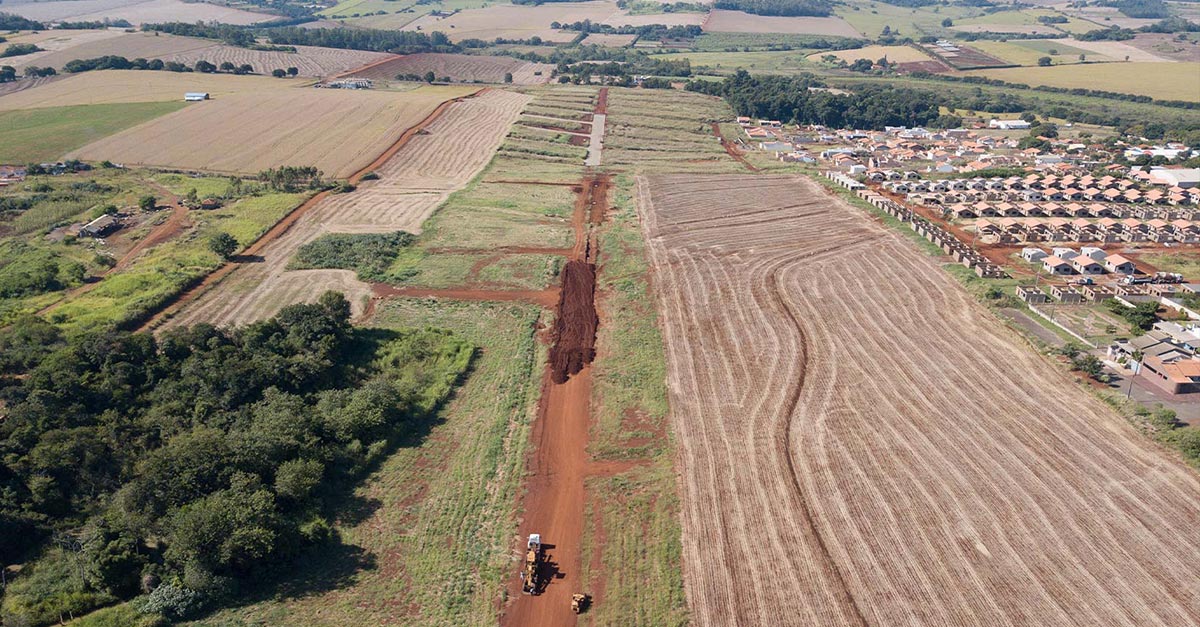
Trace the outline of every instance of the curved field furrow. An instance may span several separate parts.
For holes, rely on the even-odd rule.
[[[667,338],[671,403],[679,447],[686,591],[698,625],[1180,625],[1200,623],[1200,540],[1192,531],[1200,520],[1200,482],[1192,471],[1160,451],[982,309],[934,260],[806,179],[787,177],[667,176],[639,180],[639,196]]]
[[[466,185],[488,162],[529,97],[505,91],[487,91],[478,96],[453,103],[376,171],[380,179],[362,182],[354,192],[328,196],[297,220],[296,224],[263,249],[261,260],[243,265],[172,318],[171,325],[204,322],[220,325],[243,324],[272,316],[288,304],[314,301],[327,289],[345,292],[356,314],[361,313],[371,289],[349,270],[317,270],[287,271],[287,265],[299,247],[327,232],[387,232],[402,230],[418,233],[423,222],[450,194]]]
[[[456,82],[503,83],[507,74],[511,74],[513,85],[535,85],[549,82],[554,65],[534,63],[508,57],[494,57],[474,55],[433,53],[419,53],[396,57],[392,60],[355,71],[351,76],[383,81],[396,80],[398,76],[410,75],[423,76],[431,70],[438,78],[447,77]]]

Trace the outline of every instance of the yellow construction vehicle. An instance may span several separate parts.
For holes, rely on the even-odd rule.
[[[582,593],[577,593],[572,595],[571,607],[573,612],[576,614],[580,614],[587,610],[590,604],[591,600],[589,595]]]
[[[524,568],[521,574],[522,582],[522,592],[526,594],[535,595],[540,592],[539,570],[543,559],[543,552],[541,543],[540,534],[530,534],[527,541],[527,547]]]

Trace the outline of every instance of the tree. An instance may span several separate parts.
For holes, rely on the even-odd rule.
[[[1039,66],[1043,67],[1052,65],[1052,59],[1048,56],[1044,56],[1039,58],[1037,62]]]
[[[222,232],[218,232],[211,237],[209,241],[210,250],[217,254],[223,259],[228,259],[238,250],[239,245],[236,239],[228,233]]]
[[[513,81],[513,76],[511,72],[506,72],[504,76],[504,82],[507,83],[512,83]]]
[[[432,71],[427,71],[424,75],[424,80],[428,83],[433,83],[436,79],[436,74]]]
[[[253,73],[253,67],[249,64],[242,64],[235,69],[235,74],[244,75]]]
[[[946,18],[942,21],[941,25],[946,28],[952,27],[953,23],[952,19],[948,18]]]
[[[1078,59],[1081,63],[1086,62],[1086,54],[1082,53],[1078,55]]]
[[[144,211],[151,211],[155,210],[157,206],[157,202],[155,197],[151,195],[145,195],[140,198],[139,203],[139,207]]]
[[[1094,379],[1099,379],[1103,370],[1103,365],[1100,359],[1089,353],[1083,353],[1073,358],[1071,362],[1074,369],[1079,371]]]
[[[290,77],[294,77],[298,75],[298,68],[293,66],[294,67],[288,67],[286,71],[288,76]]]
[[[220,71],[227,72],[232,72],[236,69],[236,65],[229,61],[226,61],[221,63],[219,67]]]
[[[272,71],[272,76],[276,78],[285,78],[287,75],[286,71],[282,69],[276,69]]]
[[[215,65],[204,60],[200,60],[195,63],[194,68],[195,72],[206,73],[212,73],[218,69]]]

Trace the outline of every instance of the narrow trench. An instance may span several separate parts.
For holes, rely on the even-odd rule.
[[[584,180],[576,208],[576,245],[572,257],[563,268],[549,357],[551,381],[556,384],[563,384],[595,358],[595,340],[599,321],[595,305],[597,243],[594,230],[603,220],[610,181],[608,175],[589,175]]]

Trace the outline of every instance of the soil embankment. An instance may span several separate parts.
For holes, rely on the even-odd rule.
[[[578,373],[594,359],[596,330],[599,322],[595,307],[596,268],[594,264],[579,260],[572,260],[565,265],[562,274],[562,284],[553,334],[553,344],[549,355],[551,379],[555,384],[565,383],[570,376]]]

